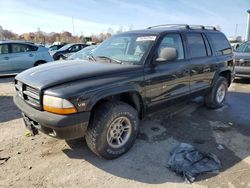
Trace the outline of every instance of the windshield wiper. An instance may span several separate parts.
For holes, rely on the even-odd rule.
[[[109,57],[105,56],[97,56],[96,58],[106,59],[110,61],[110,62],[114,62],[117,63],[122,64],[122,61]]]

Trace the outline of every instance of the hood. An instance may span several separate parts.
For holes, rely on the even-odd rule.
[[[52,62],[35,67],[27,70],[17,75],[16,79],[24,83],[40,90],[46,88],[56,85],[62,84],[63,83],[81,79],[86,79],[88,78],[102,76],[106,74],[112,74],[137,69],[142,66],[135,65],[117,64],[110,63],[88,62],[90,61],[76,60],[67,61],[63,60],[65,61],[60,61]]]

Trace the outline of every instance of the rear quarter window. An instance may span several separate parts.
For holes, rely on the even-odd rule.
[[[207,35],[213,47],[216,52],[217,55],[221,55],[230,54],[232,53],[232,50],[230,45],[226,37],[221,33],[207,33]]]

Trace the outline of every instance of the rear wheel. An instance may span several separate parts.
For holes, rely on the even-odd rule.
[[[115,101],[117,102],[109,102],[105,103],[98,108],[95,113],[90,124],[85,138],[88,145],[91,150],[98,155],[104,158],[109,159],[113,159],[118,157],[127,152],[133,145],[136,139],[138,133],[139,125],[138,113],[133,107],[125,103]]]
[[[227,81],[225,77],[219,77],[215,83],[212,89],[209,94],[205,97],[205,103],[208,107],[213,108],[219,108],[223,106],[225,101],[225,99],[228,89],[228,85]]]
[[[37,61],[34,65],[34,66],[38,66],[43,64],[47,62],[45,61]]]

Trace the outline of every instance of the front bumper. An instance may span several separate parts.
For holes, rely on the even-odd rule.
[[[246,78],[250,78],[250,67],[239,66],[235,66],[235,76],[238,77]]]
[[[74,114],[66,115],[59,115],[47,112],[48,111],[40,111],[31,107],[17,95],[14,97],[14,101],[18,108],[22,111],[26,127],[33,130],[34,128],[50,136],[62,139],[68,140],[82,137],[84,136],[87,129],[88,124],[90,116],[90,112],[83,112]]]

